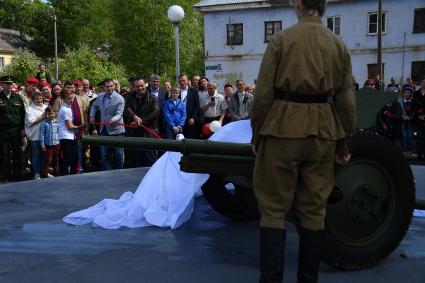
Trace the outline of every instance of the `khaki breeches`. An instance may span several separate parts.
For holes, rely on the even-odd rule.
[[[310,137],[303,139],[284,139],[271,136],[262,136],[258,145],[253,180],[253,184],[261,216],[260,227],[284,229],[284,220],[290,211],[302,227],[313,230],[324,230],[324,223],[327,199],[331,193],[334,183],[334,172],[335,142],[315,137]]]

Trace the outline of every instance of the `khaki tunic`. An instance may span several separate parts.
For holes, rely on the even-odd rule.
[[[294,216],[304,228],[315,230],[323,230],[324,224],[326,201],[333,187],[333,170],[335,153],[347,153],[349,149],[349,139],[355,127],[355,99],[352,83],[352,73],[350,55],[342,41],[322,25],[320,17],[308,16],[302,18],[299,23],[279,33],[271,39],[264,56],[259,73],[255,97],[252,108],[251,119],[253,131],[253,143],[257,148],[257,155],[253,179],[254,190],[258,200],[262,227],[284,228],[283,221],[290,210],[294,212]],[[298,93],[311,96],[327,94],[333,97],[333,103],[297,103],[284,100],[274,99],[275,90],[282,92]]]
[[[251,117],[253,132],[253,143],[257,144],[260,135],[270,135],[282,138],[303,138],[311,135],[344,143],[344,139],[350,136],[355,126],[355,100],[352,82],[352,70],[349,52],[343,42],[328,29],[323,26],[320,18],[311,16],[301,18],[299,23],[278,33],[269,43],[262,62],[257,82],[256,91]],[[319,94],[328,93],[336,98],[333,104],[305,104],[288,102],[283,100],[274,100],[274,88],[282,91],[309,94]],[[343,151],[347,150],[346,146]]]

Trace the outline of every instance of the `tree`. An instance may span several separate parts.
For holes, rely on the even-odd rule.
[[[1,69],[0,70],[0,75],[7,75],[5,74],[13,75],[16,79],[16,83],[23,84],[28,77],[34,77],[37,71],[38,65],[43,61],[32,52],[26,49],[19,49],[16,56],[12,60],[11,64],[8,65]]]
[[[200,0],[128,0],[124,1],[108,0],[94,0],[88,1],[70,0],[0,0],[0,26],[20,30],[31,37],[29,48],[48,63],[54,55],[53,12],[57,17],[59,57],[83,44],[97,54],[105,54],[114,62],[125,66],[131,75],[140,75],[147,76],[153,73],[157,73],[164,77],[173,78],[175,71],[175,54],[173,25],[168,21],[167,11],[170,6],[176,4],[182,6],[185,11],[185,17],[180,26],[181,39],[180,46],[181,71],[192,75],[204,73],[203,17],[192,6]]]
[[[22,32],[26,32],[28,28],[28,21],[22,19],[27,19],[28,11],[28,7],[32,5],[32,1],[28,0],[0,0],[0,27],[5,28],[17,30]]]
[[[131,74],[137,74],[147,76],[152,73],[156,73],[170,77],[174,76],[175,70],[174,39],[173,26],[169,21],[167,17],[167,10],[171,5],[176,4],[182,6],[185,11],[185,18],[180,25],[181,37],[181,68],[182,72],[194,74],[203,74],[204,70],[203,65],[203,35],[202,16],[193,8],[193,4],[198,1],[143,0],[129,0],[125,1],[113,1],[111,10],[114,20],[113,25],[115,36],[115,40],[113,44],[113,59],[125,65]]]
[[[96,84],[106,78],[110,78],[117,79],[121,82],[126,82],[126,74],[123,66],[110,62],[107,58],[96,56],[87,45],[83,45],[76,49],[67,48],[63,58],[60,62],[59,67],[59,77],[62,79],[68,79],[72,80],[79,79],[87,79],[93,83]]]

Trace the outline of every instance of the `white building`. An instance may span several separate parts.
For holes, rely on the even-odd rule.
[[[258,74],[259,67],[269,39],[273,34],[298,22],[292,7],[284,0],[266,1],[244,0],[205,0],[194,6],[204,14],[205,50],[205,59],[206,77],[219,83],[221,89],[226,82],[234,83],[236,79],[243,79],[247,84],[255,81]],[[382,60],[384,65],[383,79],[387,84],[393,75],[404,83],[407,77],[412,77],[416,82],[425,77],[425,0],[383,0],[382,9],[383,13]],[[377,22],[378,0],[329,0],[326,13],[322,21],[346,42],[352,56],[353,75],[357,76],[360,86],[368,78],[377,73]]]

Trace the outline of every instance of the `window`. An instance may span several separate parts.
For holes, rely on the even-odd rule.
[[[377,34],[378,30],[378,13],[369,13],[368,16],[368,34],[374,35],[372,34]],[[382,33],[386,33],[386,32],[387,12],[382,12],[381,22],[382,24]]]
[[[0,57],[0,68],[3,68],[4,66],[4,57]]]
[[[333,17],[328,17],[327,20],[327,27],[337,35],[340,36],[341,34],[341,17],[339,16],[335,16]]]
[[[414,82],[419,82],[424,79],[425,79],[425,61],[414,61],[416,62],[412,62],[411,77]]]
[[[376,75],[379,74],[380,70],[379,69],[379,65],[377,64],[369,64],[367,65],[368,73],[368,78],[375,78]],[[381,80],[384,80],[385,76],[384,74],[385,68],[385,63],[382,63],[382,75]]]
[[[265,33],[264,41],[265,43],[269,42],[272,37],[279,31],[282,29],[282,21],[268,21],[270,22],[265,22]]]
[[[425,31],[425,8],[421,8],[419,9],[415,9],[414,12],[414,18],[413,33],[424,33]]]
[[[227,45],[242,45],[243,43],[243,24],[239,23],[241,24],[227,24]]]

